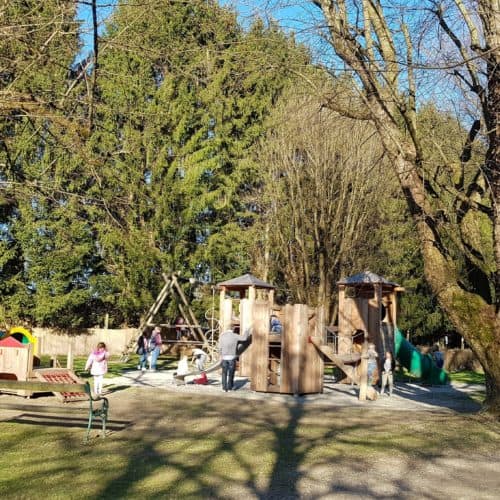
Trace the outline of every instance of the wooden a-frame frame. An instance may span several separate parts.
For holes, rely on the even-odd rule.
[[[136,334],[131,340],[123,353],[122,358],[127,360],[129,356],[135,349],[138,337],[145,331],[147,327],[154,325],[153,319],[158,312],[162,305],[169,295],[177,294],[178,300],[178,306],[180,314],[183,318],[185,323],[184,327],[189,329],[192,336],[197,340],[203,343],[203,347],[207,348],[211,350],[208,340],[197,320],[178,281],[177,273],[173,273],[169,275],[162,273],[165,284],[159,293],[154,302],[142,320],[136,332]]]

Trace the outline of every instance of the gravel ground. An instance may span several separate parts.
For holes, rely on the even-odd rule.
[[[484,386],[457,383],[447,386],[424,386],[408,383],[398,383],[395,387],[392,397],[385,395],[379,396],[377,400],[362,402],[357,399],[357,388],[346,384],[335,383],[333,378],[326,376],[323,393],[306,395],[296,397],[292,395],[254,392],[250,388],[250,382],[248,378],[235,377],[235,390],[227,394],[227,397],[285,403],[293,401],[309,404],[324,405],[342,407],[369,407],[375,409],[382,409],[414,411],[475,412],[480,409],[480,405],[474,396],[484,392]],[[221,395],[221,381],[219,372],[208,373],[209,385],[197,385],[193,383],[194,377],[187,377],[185,384],[178,384],[174,378],[174,371],[142,372],[138,370],[132,370],[119,377],[105,379],[105,387],[111,392],[117,387],[124,387],[163,388],[172,392],[211,395]]]

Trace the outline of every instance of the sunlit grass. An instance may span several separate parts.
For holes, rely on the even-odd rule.
[[[108,372],[105,378],[111,378],[119,376],[128,370],[136,370],[138,363],[138,358],[136,355],[132,355],[128,361],[124,362],[119,355],[111,356],[108,362]],[[91,377],[90,376],[89,372],[84,370],[87,357],[83,356],[76,356],[73,361],[73,370],[78,377],[85,378]],[[166,356],[162,355],[158,360],[157,368],[161,370],[172,369],[177,365],[177,359],[173,356]],[[41,356],[39,368],[50,368],[52,360],[50,356]],[[58,356],[57,358],[58,366],[65,368],[67,365],[67,356]]]
[[[500,440],[500,424],[471,415],[369,411],[357,408],[330,410],[325,408],[295,404],[285,405],[220,397],[197,397],[147,390],[128,389],[111,397],[112,419],[130,419],[131,426],[111,433],[104,441],[94,435],[90,445],[82,445],[84,427],[58,426],[4,421],[0,427],[2,450],[0,457],[0,496],[7,499],[36,498],[44,491],[47,498],[89,499],[94,498],[193,498],[268,497],[268,489],[273,483],[273,498],[286,498],[293,479],[316,468],[349,467],[354,473],[390,456],[409,464],[421,460],[423,464],[437,456],[455,457],[472,453],[489,455],[496,453]]]
[[[485,384],[485,377],[484,373],[480,373],[472,371],[461,371],[459,372],[449,372],[449,376],[452,382],[459,382],[469,384]]]

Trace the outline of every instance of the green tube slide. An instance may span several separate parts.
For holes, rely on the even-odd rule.
[[[444,385],[449,383],[448,375],[445,371],[437,367],[431,355],[420,353],[417,348],[407,341],[396,326],[394,335],[395,345],[395,353],[396,357],[403,366],[410,371],[410,373],[416,377],[421,378],[424,383],[435,385]]]

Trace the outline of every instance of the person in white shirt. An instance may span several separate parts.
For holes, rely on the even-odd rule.
[[[192,358],[191,362],[195,364],[196,368],[201,372],[204,371],[205,365],[205,363],[207,359],[207,355],[203,350],[199,348],[195,348],[192,352]]]

